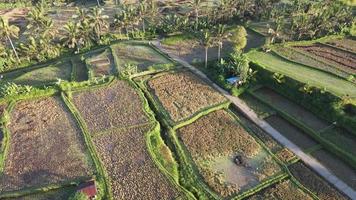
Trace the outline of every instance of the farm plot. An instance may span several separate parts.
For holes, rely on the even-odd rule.
[[[335,127],[333,128],[327,129],[324,131],[320,133],[320,136],[328,140],[328,141],[332,141],[335,144],[341,148],[345,151],[350,153],[351,154],[355,154],[356,150],[356,136],[353,135],[344,129]]]
[[[143,109],[143,103],[138,93],[126,81],[116,81],[109,86],[98,89],[94,89],[86,91],[78,92],[73,94],[73,101],[84,119],[91,133],[93,133],[117,127],[133,126],[149,122],[148,118]]]
[[[351,167],[335,156],[327,151],[323,149],[311,153],[313,154],[310,154],[326,167],[339,178],[342,180],[352,188],[356,191],[356,170]]]
[[[72,68],[71,63],[67,61],[63,61],[65,62],[59,62],[51,65],[38,68],[35,67],[31,69],[21,69],[11,72],[2,74],[4,77],[4,81],[10,81],[14,82],[18,84],[37,85],[45,84],[51,82],[53,83],[59,79],[64,80],[70,80]]]
[[[318,196],[320,200],[347,200],[348,198],[346,197],[337,190],[331,186],[323,179],[310,169],[304,164],[300,162],[299,162],[289,166],[290,171],[295,178],[303,185],[306,187]]]
[[[308,126],[314,130],[317,131],[321,130],[329,126],[329,124],[320,119],[310,112],[297,104],[282,96],[273,90],[266,87],[264,87],[254,91],[253,93],[262,98],[263,100],[277,108],[285,112],[304,124]]]
[[[306,46],[294,46],[293,48],[309,53],[314,56],[319,60],[323,60],[331,64],[335,67],[344,71],[355,74],[356,72],[356,55],[354,55],[345,51],[339,50],[325,45],[319,44],[312,44],[314,45]]]
[[[177,130],[177,134],[189,152],[200,173],[203,177],[205,182],[216,192],[223,197],[228,197],[235,194],[257,186],[260,182],[274,175],[280,171],[280,167],[272,158],[255,140],[226,110],[219,110],[202,117],[191,124]]]
[[[206,108],[218,105],[227,101],[224,97],[192,73],[185,71],[187,72],[170,73],[164,74],[153,78],[148,81],[148,85],[149,89],[154,96],[161,104],[167,113],[168,117],[175,122],[179,122],[193,116],[196,113]]]
[[[110,49],[105,49],[104,51],[97,53],[91,53],[89,54],[87,59],[86,62],[90,71],[92,71],[93,75],[96,76],[100,76],[113,74],[115,70],[115,66],[114,59],[110,51]]]
[[[295,144],[303,149],[307,149],[312,147],[318,144],[318,143],[301,130],[297,127],[291,124],[287,121],[277,115],[275,115],[267,118],[266,119],[267,122],[274,128]]]
[[[276,113],[273,109],[268,106],[264,104],[260,101],[249,94],[247,93],[243,93],[243,94],[239,96],[251,109],[253,109],[260,118],[264,118]]]
[[[134,128],[124,129],[109,132],[104,134],[98,135],[94,137],[94,142],[100,157],[104,164],[106,170],[109,176],[111,189],[112,189],[114,199],[146,199],[150,200],[161,199],[176,199],[180,194],[170,183],[159,170],[155,165],[150,156],[146,144],[145,134],[150,130],[151,126],[148,125]]]
[[[292,61],[312,67],[318,69],[329,72],[341,77],[348,79],[354,73],[349,73],[339,69],[340,68],[336,68],[332,65],[317,59],[310,55],[299,51],[297,51],[290,47],[284,46],[277,46],[273,47],[273,49],[276,53]]]
[[[280,183],[278,183],[273,186],[267,188],[247,198],[247,200],[274,200],[279,199],[294,200],[312,200],[313,198],[295,185],[289,180],[287,180]]]
[[[56,97],[49,98],[26,102],[21,102],[17,104],[11,114],[11,121],[9,126],[10,134],[10,144],[8,153],[5,162],[4,170],[0,177],[0,192],[18,190],[30,187],[38,187],[50,184],[60,184],[64,182],[84,179],[88,179],[92,176],[93,170],[90,159],[86,152],[83,140],[79,129],[62,102]]]
[[[341,38],[343,39],[338,39],[330,40],[326,42],[327,44],[332,45],[339,48],[354,52],[356,52],[356,41],[350,38],[351,39],[347,38]]]
[[[79,82],[83,81],[88,80],[88,72],[87,68],[85,64],[81,59],[79,56],[75,56],[77,57],[72,58],[71,62],[72,62],[73,69],[72,74],[73,73],[73,77],[75,80],[75,81]],[[74,71],[74,74],[73,72]]]
[[[113,46],[112,47],[114,55],[116,58],[118,67],[121,72],[127,64],[131,64],[137,66],[137,72],[141,72],[149,70],[161,70],[168,69],[172,67],[172,62],[167,59],[154,50],[150,47],[144,44],[138,44],[121,43]]]

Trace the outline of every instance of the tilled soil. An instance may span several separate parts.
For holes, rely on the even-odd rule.
[[[89,178],[93,172],[85,147],[80,130],[63,103],[56,97],[50,97],[50,98],[21,102],[17,104],[11,114],[11,122],[9,126],[10,134],[10,147],[5,162],[4,172],[0,177],[0,192],[17,190],[29,187],[36,187],[51,184],[56,184],[80,178]]]
[[[314,55],[323,60],[324,59],[327,61],[332,63],[342,69],[347,70],[352,70],[354,74],[355,72],[356,74],[356,55],[343,51],[335,49],[331,47],[326,46],[319,44],[313,44],[315,45],[307,46],[295,46],[295,48],[305,51]]]
[[[327,43],[331,45],[335,46],[339,48],[345,49],[353,52],[356,52],[356,40],[345,38],[341,39],[339,39],[328,41]]]
[[[190,72],[179,72],[177,73],[171,73],[160,76],[152,79],[148,81],[148,85],[150,90],[159,101],[170,116],[170,117],[175,123],[193,116],[196,113],[208,107],[212,106],[217,105],[226,101],[226,100],[223,96]]]
[[[159,170],[155,165],[151,158],[146,146],[145,134],[149,131],[151,126],[143,126],[138,128],[134,128],[117,130],[94,137],[94,142],[100,157],[103,162],[109,177],[114,199],[147,200],[154,200],[158,199],[171,200],[175,199],[179,196],[179,192],[175,188]]]
[[[348,198],[346,197],[334,188],[328,184],[325,180],[320,177],[314,172],[302,163],[300,162],[299,162],[289,166],[289,169],[295,178],[302,184],[313,192],[318,196],[320,200],[347,200]]]
[[[143,103],[138,93],[126,81],[116,81],[116,82],[107,87],[80,92],[73,94],[73,101],[75,105],[84,119],[91,133],[94,133],[118,127],[125,127],[137,125],[148,122],[149,120],[143,108]]]

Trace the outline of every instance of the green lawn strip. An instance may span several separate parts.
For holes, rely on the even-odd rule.
[[[115,79],[116,78],[112,76],[109,76],[105,77],[100,77],[102,78],[97,77],[93,78],[93,79],[81,82],[62,82],[59,86],[60,89],[67,94],[71,94],[71,93],[84,91],[97,89],[105,86],[109,86]]]
[[[254,93],[251,93],[253,96],[266,104],[276,110],[279,115],[295,126],[299,128],[310,136],[317,141],[324,147],[328,150],[333,153],[337,156],[341,158],[346,162],[351,165],[351,166],[356,167],[356,158],[350,153],[345,151],[345,150],[331,142],[320,136],[320,134],[315,131],[290,115],[282,110],[282,109],[278,108],[271,103],[268,102],[258,95]]]
[[[83,182],[88,181],[88,179],[86,178],[78,178],[78,179],[67,181],[57,184],[53,184],[42,186],[29,187],[24,189],[13,191],[6,192],[0,193],[0,199],[11,198],[15,198],[32,194],[37,193],[44,193],[53,190],[63,188],[70,186],[76,186]]]
[[[305,53],[301,51],[296,50],[289,47],[280,47],[278,48],[283,48],[283,51],[288,51],[293,54],[299,54],[306,57],[306,59],[311,59],[322,64],[324,64],[323,68],[318,66],[309,64],[305,64],[301,62],[288,57],[285,55],[285,52],[283,52],[277,48],[273,46],[274,47],[271,47],[273,54],[286,60],[297,65],[301,65],[303,66],[312,68],[338,77],[347,81],[349,81],[348,79],[351,74],[338,68],[327,63],[323,60],[319,60],[311,55]]]
[[[327,73],[322,72],[302,65],[298,65],[282,59],[271,54],[262,52],[252,51],[247,54],[251,62],[255,64],[259,65],[272,71],[287,75],[297,80],[317,87],[322,89],[325,88],[340,97],[348,95],[352,97],[356,97],[355,84],[336,77]]]
[[[85,125],[84,119],[80,116],[79,112],[75,107],[73,103],[66,97],[64,93],[61,93],[61,97],[76,120],[83,134],[85,143],[88,149],[94,163],[96,170],[96,174],[95,174],[97,182],[99,194],[98,197],[100,199],[113,199],[112,196],[110,185],[108,183],[108,176],[105,171],[101,161],[97,153],[86,124]]]
[[[7,126],[10,122],[10,114],[9,114],[12,110],[15,104],[14,100],[13,102],[12,100],[7,107],[7,109],[6,107],[2,116],[0,116],[0,132],[1,130],[3,134],[2,145],[1,143],[0,154],[0,175],[3,174],[4,169],[5,165],[6,156],[7,156],[10,145],[10,132]]]

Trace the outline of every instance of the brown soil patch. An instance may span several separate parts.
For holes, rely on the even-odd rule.
[[[356,41],[352,39],[344,38],[343,39],[339,39],[333,40],[326,42],[329,44],[337,47],[340,48],[354,52],[356,52]]]
[[[327,183],[325,180],[320,177],[314,172],[302,163],[298,162],[290,166],[289,168],[294,177],[302,184],[309,189],[319,197],[319,199],[324,200],[347,200],[348,198],[343,195],[338,191]]]
[[[177,73],[171,73],[160,76],[152,79],[148,81],[148,85],[150,90],[159,101],[163,107],[168,113],[170,117],[175,123],[193,116],[197,112],[211,106],[217,105],[226,101],[224,97],[207,84],[190,72],[179,72]]]
[[[10,145],[8,154],[5,163],[4,172],[0,178],[0,192],[23,189],[23,188],[40,186],[72,180],[80,178],[89,178],[93,171],[88,160],[83,140],[79,129],[62,102],[56,97],[53,97],[34,101],[26,102],[21,102],[16,105],[11,115],[11,124],[9,125],[10,133]]]
[[[114,199],[121,199],[125,196],[125,199],[145,199],[149,200],[164,199],[176,199],[179,195],[178,191],[174,188],[155,165],[151,158],[146,146],[145,135],[150,129],[150,126],[144,126],[144,127],[113,131],[96,137],[94,138],[94,142],[108,174],[110,179],[110,183],[112,190]]]
[[[97,89],[75,93],[73,96],[73,101],[87,124],[90,132],[93,133],[117,127],[124,127],[138,125],[149,121],[147,116],[143,109],[143,103],[138,93],[126,81],[117,81],[109,86]]]

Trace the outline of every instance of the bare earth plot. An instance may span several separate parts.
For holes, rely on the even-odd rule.
[[[312,200],[313,198],[307,194],[295,185],[291,182],[291,181],[287,180],[280,183],[278,183],[259,192],[247,198],[249,200],[274,200],[278,199],[289,200]]]
[[[202,117],[191,124],[177,130],[178,136],[185,145],[204,180],[213,190],[223,197],[228,197],[256,186],[262,181],[275,174],[280,171],[280,167],[272,158],[238,122],[226,110],[219,110]],[[236,164],[233,159],[238,155],[241,164]]]
[[[105,49],[105,50],[99,53],[89,53],[89,57],[88,57],[86,62],[89,64],[89,68],[93,71],[94,75],[94,76],[98,76],[109,75],[113,73],[115,69],[115,66],[114,59],[109,49]]]
[[[337,190],[331,186],[323,179],[310,169],[304,164],[300,162],[299,162],[289,166],[289,168],[293,176],[302,184],[317,195],[320,199],[321,200],[347,200],[348,198],[346,197]]]
[[[286,61],[286,60],[276,56],[270,53],[266,53],[258,51],[250,51],[248,54],[248,58],[252,61],[257,63],[269,70],[275,72],[286,75],[299,81],[320,88],[325,88],[332,93],[338,96],[344,96],[348,95],[351,97],[356,97],[355,84],[331,74],[302,65]]]
[[[158,53],[150,47],[144,44],[131,44],[119,43],[121,44],[114,45],[112,46],[113,52],[115,55],[117,59],[119,70],[122,70],[125,65],[128,64],[136,65],[138,68],[138,72],[146,71],[147,70],[151,68],[154,69],[165,69],[164,65],[167,64],[172,64],[171,61],[170,61]]]
[[[339,178],[342,180],[352,188],[356,191],[356,170],[351,167],[336,157],[334,155],[323,149],[317,151],[312,153],[311,155],[315,158],[333,173]]]
[[[148,85],[149,89],[158,100],[166,111],[167,111],[169,116],[174,122],[178,122],[186,119],[193,116],[196,113],[203,110],[205,108],[217,105],[227,101],[223,96],[190,72],[169,73],[156,77],[148,81]]]
[[[116,81],[110,85],[102,88],[79,92],[73,94],[73,101],[75,105],[84,119],[91,133],[94,133],[117,127],[125,127],[138,125],[148,122],[148,118],[143,109],[143,103],[138,93],[125,81]]]
[[[159,170],[152,161],[146,146],[145,134],[149,131],[151,127],[150,125],[140,127],[113,131],[100,135],[94,136],[94,142],[98,152],[103,162],[109,177],[114,199],[130,199],[135,200],[139,199],[146,200],[154,200],[158,199],[171,200],[176,199],[180,194],[170,183]]]
[[[352,39],[344,38],[340,39],[336,39],[327,41],[326,43],[337,47],[343,49],[354,52],[356,52],[356,41]]]
[[[23,189],[29,187],[35,187],[61,183],[67,181],[78,179],[88,179],[92,175],[93,171],[89,158],[85,149],[84,143],[79,129],[62,102],[55,97],[26,102],[21,102],[17,104],[11,114],[11,124],[9,125],[10,135],[10,145],[3,173],[0,177],[0,192]]]
[[[338,68],[347,72],[349,72],[355,74],[356,72],[356,55],[330,47],[325,45],[319,44],[312,44],[314,45],[306,46],[295,46],[293,47],[297,49],[311,54],[317,58],[321,60],[324,60]]]

